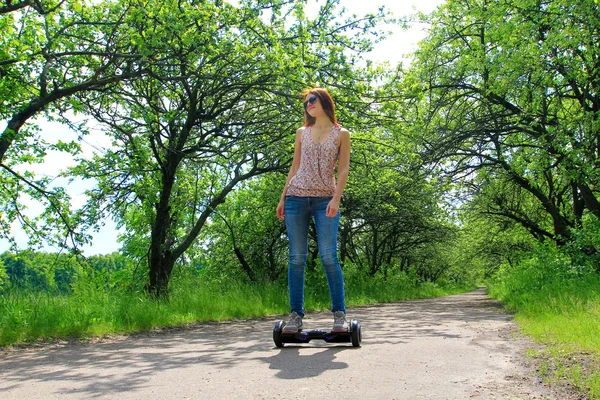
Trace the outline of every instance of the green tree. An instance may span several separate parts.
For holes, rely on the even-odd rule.
[[[4,266],[7,275],[11,286],[17,288],[38,291],[50,291],[55,288],[54,277],[54,265],[50,257],[29,250],[14,254],[6,252],[0,256],[0,260]]]
[[[6,271],[6,269],[2,260],[0,258],[0,293],[1,293],[8,287],[9,283],[9,277]]]
[[[52,150],[76,153],[79,146],[75,143],[46,143],[44,136],[31,122],[33,117],[44,115],[69,123],[63,115],[68,111],[75,113],[82,110],[81,104],[73,95],[102,90],[118,82],[139,77],[144,71],[143,62],[132,64],[133,59],[139,61],[150,55],[132,40],[130,5],[126,2],[105,2],[91,6],[81,1],[36,0],[14,2],[6,0],[0,8],[0,99],[0,119],[8,122],[0,133],[0,180],[2,184],[0,194],[0,228],[4,236],[10,238],[10,224],[17,219],[31,237],[51,236],[47,233],[59,231],[54,243],[66,246],[66,240],[75,246],[86,240],[77,231],[77,221],[72,218],[68,197],[63,189],[54,187],[52,177],[42,176],[27,171],[29,163],[42,163],[47,152]],[[27,199],[41,203],[45,209],[39,219],[30,218],[25,211]]]
[[[145,7],[131,11],[140,14],[135,26],[157,61],[147,62],[146,68],[152,71],[145,79],[123,83],[111,90],[80,100],[95,119],[105,125],[114,139],[115,147],[89,161],[84,160],[76,172],[99,182],[97,190],[92,191],[88,217],[93,221],[105,213],[113,213],[126,229],[124,249],[139,258],[147,257],[149,268],[149,291],[155,295],[166,294],[171,273],[175,264],[192,245],[214,211],[240,182],[266,172],[286,169],[289,161],[286,142],[299,124],[289,115],[301,115],[301,103],[296,93],[316,79],[332,80],[359,74],[347,61],[349,51],[362,52],[367,42],[364,37],[353,39],[347,33],[356,29],[368,33],[381,16],[372,15],[365,18],[333,23],[335,1],[327,1],[314,22],[305,18],[302,3],[246,1],[236,7],[220,2],[172,4],[150,0]]]
[[[484,181],[496,188],[490,191],[497,195],[502,185],[505,190],[495,203],[496,212],[521,224],[538,238],[551,237],[563,245],[572,237],[572,229],[579,226],[585,208],[600,218],[598,198],[600,142],[600,85],[597,76],[600,69],[597,39],[600,29],[600,15],[597,4],[590,0],[578,2],[556,0],[548,1],[450,1],[427,19],[432,25],[429,37],[423,41],[405,82],[405,91],[412,100],[415,140],[420,143],[427,162],[436,164],[440,173],[446,173],[476,190]],[[518,187],[524,200],[506,201]]]
[[[287,251],[288,244],[285,235],[285,224],[277,219],[274,206],[278,202],[285,179],[285,174],[268,174],[245,182],[228,197],[227,201],[218,208],[200,238],[200,243],[210,243],[205,253],[211,274],[218,276],[239,276],[241,272],[247,281],[276,281],[283,275],[288,262]]]
[[[60,100],[67,100],[76,93],[102,89],[110,84],[139,76],[143,70],[133,70],[131,60],[140,59],[140,52],[133,51],[132,44],[125,35],[128,29],[127,4],[110,2],[89,6],[79,1],[23,1],[14,4],[9,0],[0,10],[1,40],[0,55],[0,96],[11,101],[0,104],[0,115],[9,122],[0,136],[0,161],[4,161],[7,150],[19,136],[20,129],[32,117],[52,105],[55,109],[66,105],[78,108],[78,104],[61,104]]]
[[[353,137],[352,174],[343,201],[344,210],[340,231],[340,257],[343,263],[346,259],[356,264],[362,265],[372,277],[385,267],[405,271],[412,267],[424,266],[423,248],[442,242],[452,229],[447,216],[442,208],[441,187],[434,177],[428,176],[426,170],[422,169],[407,139],[380,128],[368,133],[359,133]],[[422,276],[429,274],[423,271]]]

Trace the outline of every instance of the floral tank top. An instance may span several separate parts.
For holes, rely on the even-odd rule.
[[[287,195],[292,196],[321,197],[330,197],[334,195],[336,183],[334,173],[339,154],[339,138],[341,126],[336,124],[326,139],[323,143],[318,143],[313,140],[311,136],[311,126],[305,128],[302,139],[301,146],[301,158],[300,165],[295,175],[290,179]]]

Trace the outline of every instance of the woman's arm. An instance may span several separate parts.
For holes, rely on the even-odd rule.
[[[338,178],[334,195],[327,208],[326,215],[330,217],[335,217],[339,209],[339,204],[346,185],[349,174],[350,154],[350,135],[349,131],[345,129],[341,129],[340,134],[340,150],[338,164]]]
[[[277,216],[280,220],[284,220],[284,209],[285,197],[287,193],[290,180],[294,177],[300,165],[301,155],[301,146],[304,127],[302,127],[297,130],[295,140],[293,161],[285,183],[279,203],[276,210]]]

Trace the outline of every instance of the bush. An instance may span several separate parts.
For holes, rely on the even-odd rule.
[[[522,332],[547,345],[546,349],[537,354],[544,365],[551,365],[547,377],[552,380],[566,380],[582,390],[588,392],[592,398],[600,398],[600,373],[597,361],[600,357],[600,275],[594,262],[594,256],[588,256],[580,251],[577,245],[560,248],[553,244],[548,243],[536,246],[532,252],[514,267],[503,266],[489,287],[489,293],[494,297],[501,299],[511,311],[516,312],[515,318]]]
[[[538,244],[530,254],[522,259],[518,264],[511,266],[506,264],[502,265],[498,272],[490,283],[490,295],[503,300],[511,311],[520,310],[532,302],[531,296],[537,296],[558,284],[560,286],[575,282],[584,277],[594,273],[591,263],[573,263],[574,258],[568,249],[560,248],[553,242]]]

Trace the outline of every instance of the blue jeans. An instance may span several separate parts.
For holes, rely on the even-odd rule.
[[[304,279],[305,269],[308,253],[308,234],[310,217],[314,217],[317,233],[317,238],[319,254],[326,273],[332,304],[332,311],[345,311],[345,297],[343,276],[337,253],[337,235],[340,217],[340,212],[334,217],[326,217],[326,209],[332,197],[314,197],[286,196],[284,213],[289,242],[289,258],[288,281],[291,311],[297,312],[300,316],[304,316]]]

